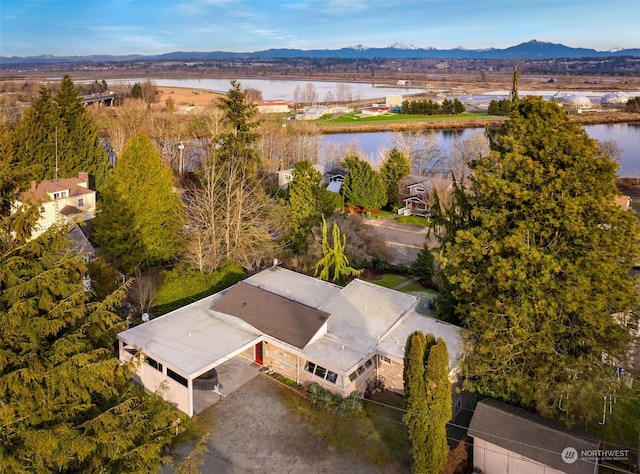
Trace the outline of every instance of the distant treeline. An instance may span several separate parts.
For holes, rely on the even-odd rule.
[[[407,100],[403,100],[401,113],[409,115],[454,115],[462,113],[466,111],[464,104],[456,98],[452,100],[444,99],[441,103],[435,102],[430,99],[422,100],[415,100],[411,101]]]

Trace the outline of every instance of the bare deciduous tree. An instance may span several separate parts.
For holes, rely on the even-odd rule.
[[[598,148],[608,156],[617,162],[619,162],[624,154],[624,149],[614,140],[598,140]]]
[[[135,279],[129,290],[129,296],[136,304],[142,313],[149,311],[152,305],[157,287],[160,281],[160,277],[158,271],[154,268],[144,274],[139,268],[135,268]]]
[[[440,170],[444,156],[444,152],[438,143],[436,133],[431,132],[413,131],[404,131],[406,132],[395,133],[392,142],[392,146],[396,148],[408,158],[412,166],[413,172],[420,175],[428,175]]]
[[[472,161],[488,155],[490,151],[489,140],[483,132],[479,132],[473,134],[463,141],[456,140],[452,146],[449,158],[446,163],[444,170],[449,176],[452,172],[457,182],[464,182],[465,177],[469,175],[469,163]]]
[[[307,122],[299,122],[283,128],[279,123],[266,122],[261,125],[259,130],[261,138],[258,144],[265,172],[270,173],[291,168],[295,163],[305,159],[317,163],[320,138],[317,124]]]
[[[203,273],[207,273],[217,269],[225,259],[229,259],[248,269],[255,269],[272,256],[273,240],[272,235],[277,232],[269,218],[270,214],[273,210],[273,203],[264,193],[259,184],[247,175],[247,169],[237,162],[229,161],[220,162],[211,156],[203,168],[201,175],[201,187],[192,190],[188,193],[187,214],[187,228],[188,240],[185,247],[184,258]]]
[[[101,133],[108,138],[111,148],[118,158],[126,142],[132,137],[144,129],[145,118],[148,110],[147,104],[143,101],[139,99],[126,99],[122,105],[116,110],[112,108],[91,107],[87,109],[92,118],[99,128]]]

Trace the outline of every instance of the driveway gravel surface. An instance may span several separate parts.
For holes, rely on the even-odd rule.
[[[283,392],[292,390],[265,375],[259,375],[209,408],[212,412],[211,434],[208,443],[208,452],[203,457],[204,463],[200,468],[200,473],[227,474],[266,473],[283,473],[380,474],[402,473],[403,469],[393,463],[382,466],[372,465],[362,458],[339,452],[322,437],[311,432],[305,420],[290,410],[283,402]],[[178,446],[174,452],[179,459],[189,453],[193,447],[191,443]],[[162,470],[163,474],[173,473],[169,466]]]

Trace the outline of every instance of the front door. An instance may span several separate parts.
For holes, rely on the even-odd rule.
[[[255,351],[255,362],[261,365],[263,364],[263,346],[262,342],[261,342],[257,344],[256,343],[254,353]]]

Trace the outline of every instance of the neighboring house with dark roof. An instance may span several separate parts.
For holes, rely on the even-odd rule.
[[[44,180],[39,183],[31,182],[30,188],[22,192],[16,202],[16,209],[26,203],[39,203],[41,207],[41,216],[31,237],[36,237],[44,232],[53,225],[66,225],[85,221],[95,217],[96,209],[96,191],[89,189],[89,175],[85,172],[79,172],[78,177],[74,178],[51,180]]]
[[[414,175],[408,175],[400,180],[399,185],[401,189],[401,193],[404,197],[403,202],[405,206],[398,210],[398,214],[403,215],[415,215],[424,216],[428,214],[430,206],[427,202],[431,191],[431,184],[430,179],[424,176]]]
[[[90,230],[93,226],[84,225],[92,221],[85,221],[77,224],[73,226],[66,236],[71,250],[74,254],[83,257],[88,262],[95,258],[97,255],[98,251],[89,240]]]
[[[539,474],[592,474],[598,472],[597,456],[590,456],[600,449],[600,438],[594,435],[570,429],[552,421],[524,410],[493,399],[484,399],[477,404],[467,434],[473,437],[473,465],[484,474],[511,474],[516,473]]]
[[[327,183],[327,190],[335,193],[339,194],[343,182],[348,171],[340,168],[336,168],[328,171],[323,175],[323,182]]]
[[[404,347],[408,336],[418,330],[444,338],[449,351],[451,384],[458,383],[458,369],[462,354],[461,328],[416,313],[417,297],[356,279],[343,287],[278,267],[272,267],[248,278],[223,291],[118,334],[120,360],[129,361],[140,351],[145,354],[147,363],[138,365],[135,378],[148,390],[154,392],[161,387],[167,387],[160,393],[165,399],[190,416],[196,414],[195,406],[203,406],[195,399],[205,397],[197,389],[199,379],[230,359],[239,358],[266,367],[299,384],[317,383],[345,397],[354,391],[364,392],[372,380],[384,379],[386,388],[402,392]],[[461,396],[452,388],[453,398]]]
[[[430,211],[430,206],[434,193],[446,194],[451,192],[452,188],[452,180],[435,175],[429,177],[418,175],[409,175],[399,180],[398,184],[400,196],[404,196],[404,207],[398,210],[398,214],[403,215],[412,215],[427,216]]]

